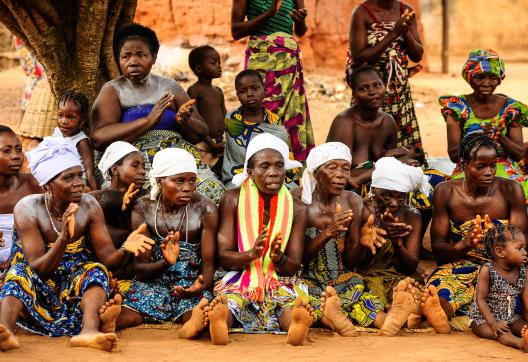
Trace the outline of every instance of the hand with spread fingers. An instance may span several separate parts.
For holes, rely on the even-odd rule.
[[[123,244],[123,248],[127,251],[137,256],[141,253],[147,251],[145,250],[150,250],[155,243],[155,241],[148,237],[142,234],[148,229],[146,223],[143,223],[135,230],[130,234]]]
[[[283,254],[281,250],[282,242],[283,242],[282,237],[280,232],[277,232],[274,237],[271,241],[270,246],[270,258],[274,264],[280,263],[281,259],[283,258]]]
[[[135,188],[136,187],[135,183],[131,183],[128,189],[124,195],[123,198],[122,207],[122,211],[126,210],[130,204],[133,198],[138,194],[140,190]]]
[[[162,255],[167,265],[171,266],[175,264],[179,256],[180,251],[179,242],[180,234],[178,231],[174,232],[175,231],[170,231],[161,244],[160,247]]]
[[[194,99],[190,99],[190,100],[183,104],[178,110],[176,116],[176,122],[179,123],[184,123],[188,121],[192,114],[193,108],[196,102],[196,100]]]
[[[387,232],[387,237],[394,241],[400,240],[406,237],[410,234],[412,230],[412,226],[405,223],[399,221],[398,217],[395,217],[387,208],[381,217],[381,228]]]
[[[198,277],[190,287],[186,288],[182,286],[175,286],[172,293],[173,296],[182,299],[189,298],[194,296],[204,291],[205,289],[205,283],[203,275],[200,274]]]
[[[153,108],[147,116],[147,120],[148,119],[157,124],[161,119],[165,110],[169,108],[173,103],[175,99],[174,95],[173,95],[169,93],[165,93],[155,104]]]
[[[386,231],[380,228],[375,225],[375,220],[374,215],[370,215],[367,221],[361,229],[360,240],[360,244],[371,249],[372,254],[376,254],[376,249],[381,247],[386,241],[385,236],[387,235]]]

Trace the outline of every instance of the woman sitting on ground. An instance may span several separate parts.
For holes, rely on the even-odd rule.
[[[137,199],[142,196],[142,187],[145,181],[145,163],[141,152],[131,144],[121,141],[116,141],[107,148],[100,161],[98,167],[105,180],[110,182],[109,187],[102,190],[98,190],[90,193],[99,203],[104,213],[106,225],[115,247],[120,248],[130,233],[133,231],[131,221],[131,212]],[[133,259],[131,259],[122,267],[115,271],[114,275],[119,281],[132,279],[134,275],[133,272]],[[125,285],[118,284],[121,293],[126,290],[120,288]]]
[[[370,292],[364,283],[361,275],[351,271],[356,268],[358,256],[365,249],[374,248],[385,243],[383,236],[385,232],[373,225],[373,218],[362,227],[361,217],[363,206],[361,198],[353,192],[344,190],[351,165],[351,155],[348,146],[338,142],[328,142],[313,149],[307,159],[307,166],[302,179],[302,192],[296,188],[292,193],[308,205],[308,226],[305,233],[305,247],[303,259],[303,280],[308,286],[311,297],[317,296],[326,290],[328,294],[337,293],[342,302],[342,307],[346,316],[364,327],[373,326],[381,329],[384,335],[395,335],[407,320],[411,311],[416,308],[418,299],[409,293],[417,291],[410,278],[393,290],[396,299],[394,308],[387,315],[384,311],[385,306],[381,298]],[[316,320],[321,320],[323,313],[316,307],[315,312]],[[319,308],[318,301],[312,299],[310,303]]]
[[[119,31],[114,42],[116,59],[123,76],[105,83],[93,105],[93,123],[91,138],[95,148],[102,151],[113,142],[120,140],[130,142],[141,151],[145,158],[147,173],[150,169],[155,154],[162,149],[174,147],[186,149],[196,158],[198,167],[198,177],[197,192],[218,202],[225,189],[208,166],[203,163],[194,144],[201,142],[208,134],[208,127],[193,106],[185,90],[175,80],[151,74],[151,69],[156,60],[159,43],[154,31],[138,24],[130,24]],[[151,186],[146,183],[145,187]]]
[[[525,104],[501,94],[493,93],[505,77],[505,70],[504,63],[497,53],[492,50],[477,49],[471,52],[462,70],[462,75],[474,91],[470,94],[457,96],[443,96],[438,99],[447,125],[448,151],[451,161],[458,164],[453,174],[453,178],[464,178],[464,171],[458,155],[461,142],[464,136],[476,131],[484,131],[495,141],[498,154],[496,175],[500,177],[511,179],[520,182],[526,196],[528,196],[528,178],[517,162],[524,159],[522,127],[528,125],[528,108]]]
[[[377,161],[372,177],[371,191],[368,197],[364,199],[363,222],[367,222],[370,217],[374,217],[376,225],[387,232],[386,239],[389,241],[378,248],[367,249],[363,248],[362,259],[359,263],[358,272],[362,275],[368,288],[383,300],[386,306],[391,306],[393,289],[399,282],[409,276],[415,279],[422,279],[417,273],[422,236],[422,222],[420,212],[407,204],[411,192],[418,190],[426,196],[429,192],[429,183],[421,168],[407,165],[392,157],[383,157]]]
[[[131,233],[120,249],[115,248],[105,226],[104,217],[100,206],[93,197],[83,192],[84,183],[82,177],[81,163],[76,147],[69,141],[58,138],[47,138],[28,154],[29,167],[41,186],[45,187],[47,193],[27,196],[18,202],[14,210],[15,224],[13,259],[0,294],[0,350],[19,348],[19,343],[13,335],[15,324],[34,333],[51,336],[71,335],[70,344],[74,347],[87,347],[110,351],[114,348],[117,341],[116,334],[107,330],[115,321],[115,317],[121,307],[119,295],[105,305],[110,293],[107,269],[116,269],[128,259],[128,253],[136,253],[149,248],[155,242],[135,232]],[[107,305],[106,313],[100,313],[100,308]]]
[[[270,134],[264,133],[253,138],[248,145],[243,172],[235,176],[233,183],[241,186],[226,192],[221,203],[220,212],[222,221],[218,234],[218,255],[220,266],[229,271],[215,287],[215,292],[220,294],[222,303],[227,303],[227,326],[240,325],[245,333],[273,332],[288,331],[287,343],[295,345],[302,344],[314,319],[312,307],[308,303],[309,299],[306,286],[296,277],[302,262],[304,233],[306,225],[306,207],[301,203],[294,200],[284,184],[286,170],[300,166],[299,162],[289,160],[288,156],[289,152],[287,143]],[[336,328],[344,328],[342,323],[338,323],[338,318],[345,319],[340,309],[339,299],[335,293],[324,298],[327,308],[322,308],[326,321],[335,322]],[[227,329],[223,328],[222,333],[212,334],[213,342],[227,342]],[[348,321],[348,328],[352,327]]]

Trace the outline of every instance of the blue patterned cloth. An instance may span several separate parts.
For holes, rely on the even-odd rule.
[[[20,300],[24,305],[26,311],[17,319],[17,325],[34,333],[50,336],[78,335],[82,326],[82,311],[80,307],[81,299],[86,290],[94,285],[98,285],[104,289],[108,298],[109,292],[107,269],[101,264],[95,262],[92,254],[87,247],[84,237],[68,245],[56,270],[52,272],[48,279],[42,280],[28,264],[23,253],[20,241],[16,232],[14,232],[13,258],[0,293],[0,301],[8,296],[12,296]],[[53,245],[49,242],[46,246],[46,251]]]
[[[142,282],[137,280],[133,280],[130,287],[123,304],[127,307],[140,313],[144,316],[146,322],[175,321],[185,313],[192,310],[199,302],[203,297],[212,301],[212,295],[208,290],[200,295],[185,299],[180,299],[172,296],[172,292],[175,286],[181,285],[186,288],[190,287],[198,277],[201,271],[201,243],[191,243],[184,241],[179,241],[180,253],[177,262],[155,279],[147,282]],[[160,247],[163,239],[156,236],[156,243],[153,248],[152,257],[152,261],[155,262],[163,259]]]

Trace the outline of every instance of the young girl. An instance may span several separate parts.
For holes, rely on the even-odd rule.
[[[94,175],[92,149],[88,137],[82,130],[82,126],[87,119],[88,101],[85,95],[76,92],[72,90],[68,90],[60,99],[58,103],[57,120],[57,126],[54,130],[52,137],[59,137],[68,139],[75,144],[81,159],[83,167],[84,177],[88,187],[92,190],[97,190],[98,186]]]
[[[526,243],[523,233],[518,228],[505,224],[497,224],[486,233],[484,240],[487,256],[491,258],[491,261],[483,265],[480,272],[474,300],[469,315],[472,320],[471,326],[473,333],[479,337],[497,340],[502,344],[528,352],[528,329],[527,325],[528,315],[528,283],[526,277],[526,264],[527,260]],[[519,297],[522,304],[522,317],[515,313],[515,304]]]

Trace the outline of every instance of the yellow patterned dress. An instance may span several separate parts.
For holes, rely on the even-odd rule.
[[[78,335],[82,326],[82,312],[80,308],[81,299],[87,288],[97,285],[104,289],[108,298],[109,290],[108,277],[106,267],[97,262],[88,248],[84,237],[67,245],[59,265],[46,280],[40,278],[27,262],[24,256],[20,239],[15,231],[13,257],[0,294],[0,300],[10,296],[17,298],[24,304],[25,312],[17,319],[17,325],[34,333],[50,336]],[[54,244],[48,243],[46,247],[46,252]]]
[[[320,309],[320,298],[323,291],[325,291],[327,286],[331,286],[337,291],[342,303],[342,308],[346,316],[362,326],[367,327],[373,323],[378,313],[384,310],[384,304],[382,300],[375,295],[371,293],[365,285],[361,275],[355,272],[347,271],[343,263],[343,253],[345,245],[345,232],[326,242],[325,246],[321,248],[316,257],[303,267],[302,274],[302,280],[307,285],[310,296],[310,304],[315,308],[315,322],[319,321],[323,315]],[[314,239],[321,231],[313,226],[306,229],[305,238],[306,241]]]

